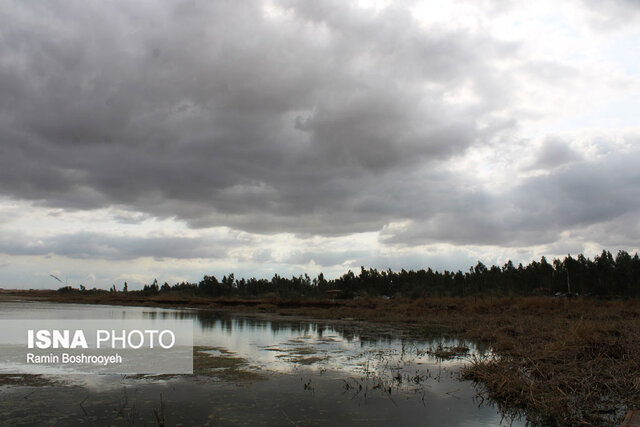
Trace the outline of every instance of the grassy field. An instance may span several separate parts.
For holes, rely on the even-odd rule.
[[[607,425],[621,421],[627,409],[637,409],[640,405],[640,302],[636,301],[555,298],[551,297],[508,297],[413,299],[395,299],[362,298],[358,300],[286,300],[275,297],[260,299],[215,299],[162,296],[145,298],[119,293],[100,295],[60,295],[55,292],[41,291],[11,293],[5,290],[0,299],[25,298],[64,302],[211,308],[226,310],[275,313],[313,318],[354,319],[403,325],[426,335],[440,334],[482,342],[491,345],[495,356],[476,360],[463,371],[463,377],[478,382],[483,395],[494,400],[504,412],[514,414],[526,413],[530,420],[547,425]]]

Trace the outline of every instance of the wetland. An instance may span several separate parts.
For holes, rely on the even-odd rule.
[[[51,425],[105,424],[126,425],[337,425],[473,425],[520,424],[521,420],[505,417],[494,405],[479,398],[474,382],[461,380],[461,368],[475,358],[490,355],[490,349],[469,341],[442,337],[426,338],[406,328],[357,320],[316,320],[295,316],[194,309],[95,305],[37,301],[2,301],[0,305],[0,318],[54,318],[157,319],[194,319],[194,375],[107,375],[67,374],[33,375],[3,373],[0,377],[0,419],[4,425],[46,424]]]

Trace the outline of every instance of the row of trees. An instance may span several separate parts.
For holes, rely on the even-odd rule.
[[[592,260],[582,255],[574,258],[569,255],[562,260],[556,259],[549,263],[544,257],[525,266],[520,264],[516,267],[510,260],[501,267],[495,266],[488,267],[479,262],[467,272],[435,271],[431,269],[414,271],[402,270],[398,272],[361,268],[359,274],[349,271],[337,279],[327,280],[322,273],[313,279],[306,274],[297,277],[285,278],[276,274],[270,279],[236,279],[233,273],[219,280],[214,276],[205,275],[199,283],[178,282],[172,286],[166,283],[160,286],[156,280],[150,285],[145,285],[141,291],[132,291],[142,295],[175,294],[213,297],[228,296],[255,297],[272,293],[285,297],[325,297],[330,290],[340,290],[343,297],[351,297],[361,294],[380,296],[390,296],[399,295],[411,297],[434,296],[509,295],[528,295],[566,293],[597,296],[614,296],[635,297],[640,296],[640,259],[637,253],[633,256],[624,251],[619,251],[615,257],[609,251],[604,251]],[[127,283],[122,290],[127,293]],[[113,287],[110,292],[119,292]]]

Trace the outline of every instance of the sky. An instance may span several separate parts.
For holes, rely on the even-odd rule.
[[[583,253],[591,257],[604,250],[638,252],[640,233],[640,5],[636,0],[497,1],[179,1],[4,1],[0,3],[0,288],[57,288],[63,284],[107,288],[127,281],[131,290],[151,282],[199,281],[205,274],[265,277],[324,273],[328,278],[365,268],[463,270],[478,262],[501,265]]]

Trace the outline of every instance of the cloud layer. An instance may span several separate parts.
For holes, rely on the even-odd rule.
[[[639,71],[610,46],[624,46],[634,27],[613,28],[609,22],[624,14],[627,23],[640,16],[634,1],[609,2],[597,20],[590,11],[591,1],[575,0],[560,8],[544,2],[534,6],[521,2],[507,9],[492,1],[469,5],[453,3],[448,15],[427,3],[397,2],[378,9],[341,1],[215,2],[3,2],[0,13],[0,196],[32,202],[31,206],[85,212],[116,207],[123,213],[116,221],[140,223],[150,218],[169,219],[199,231],[221,226],[259,236],[295,234],[300,245],[316,236],[349,238],[357,233],[379,233],[378,245],[389,250],[443,244],[521,248],[557,244],[568,234],[580,242],[626,245],[639,240],[640,187],[638,133],[628,122],[615,131],[582,126],[594,104],[613,112],[639,91]],[[165,235],[130,236],[103,230],[52,230],[45,236],[10,233],[6,226],[0,235],[0,252],[14,256],[55,254],[72,258],[122,260],[146,257],[186,259],[227,257],[243,244],[230,240],[217,243],[170,229]],[[337,266],[342,258],[362,261],[380,259],[364,250],[326,252],[295,247],[277,261],[290,264],[323,263]],[[268,263],[273,246],[256,248],[253,261]],[[585,50],[576,50],[574,33],[585,35]],[[557,25],[545,18],[555,12]]]
[[[402,186],[402,172],[454,157],[473,144],[485,143],[514,122],[489,116],[509,103],[508,91],[498,90],[507,77],[492,62],[517,50],[515,45],[459,32],[425,31],[405,8],[391,8],[379,13],[328,3],[293,2],[280,4],[275,12],[257,2],[242,7],[231,2],[174,3],[171,7],[159,7],[151,3],[121,4],[122,8],[76,2],[32,6],[14,3],[3,23],[3,57],[7,59],[0,70],[0,85],[6,89],[2,111],[3,146],[0,184],[5,195],[44,201],[47,205],[85,209],[121,204],[156,215],[181,217],[194,226],[228,225],[257,232],[289,231],[329,234],[378,229],[391,217],[403,213],[376,200],[379,186]],[[473,101],[452,100],[461,85],[474,90]],[[487,120],[482,130],[477,122]]]

